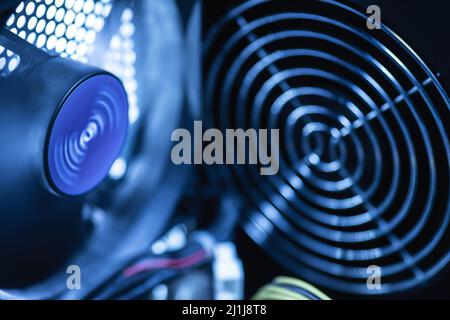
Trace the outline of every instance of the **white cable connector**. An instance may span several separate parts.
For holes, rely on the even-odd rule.
[[[237,255],[237,251],[235,245],[231,242],[223,242],[216,245],[214,249],[213,271],[214,283],[214,300],[242,300],[244,296],[244,269],[241,261]]]

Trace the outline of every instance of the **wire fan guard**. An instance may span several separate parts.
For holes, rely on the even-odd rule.
[[[387,27],[372,32],[366,28],[366,16],[350,7],[335,1],[258,1],[246,1],[231,10],[211,27],[206,35],[204,52],[205,82],[204,110],[213,126],[220,128],[280,128],[280,170],[278,176],[264,177],[259,175],[259,168],[248,166],[231,166],[232,176],[248,205],[244,228],[248,235],[291,272],[330,289],[355,294],[387,294],[417,287],[443,269],[449,261],[449,146],[448,135],[449,99],[435,76],[413,51]],[[368,266],[380,266],[382,276],[381,290],[371,290],[367,287]]]

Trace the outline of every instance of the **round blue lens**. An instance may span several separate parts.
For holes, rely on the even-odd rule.
[[[89,78],[78,85],[67,98],[61,107],[52,126],[47,147],[47,165],[49,177],[52,185],[61,193],[74,196],[83,194],[91,190],[101,182],[108,173],[113,163],[119,155],[121,149],[126,137],[128,126],[128,106],[127,95],[120,81],[111,75],[101,74]]]

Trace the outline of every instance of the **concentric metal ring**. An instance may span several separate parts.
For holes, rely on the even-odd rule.
[[[125,141],[128,125],[128,106],[126,92],[119,80],[108,74],[99,74],[91,77],[79,84],[70,94],[63,103],[56,117],[50,132],[47,150],[47,160],[49,179],[58,192],[68,195],[80,195],[89,191],[102,181],[107,174],[111,166],[118,156]]]
[[[247,233],[281,263],[295,273],[319,284],[336,290],[360,294],[386,294],[417,286],[436,274],[446,266],[450,258],[449,243],[449,134],[443,122],[449,119],[449,98],[436,78],[412,50],[387,28],[374,32],[365,29],[366,16],[349,7],[334,1],[276,1],[257,0],[246,2],[230,11],[212,27],[207,35],[204,54],[205,72],[205,112],[212,126],[222,128],[258,128],[281,129],[280,173],[273,177],[261,177],[256,167],[232,166],[231,172],[249,207],[244,224]],[[367,286],[367,268],[372,265],[380,266],[383,278],[381,290],[370,290]]]

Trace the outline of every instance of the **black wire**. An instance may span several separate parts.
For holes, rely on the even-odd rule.
[[[130,295],[135,288],[141,288],[149,290],[156,285],[168,279],[183,273],[187,270],[191,270],[204,264],[208,259],[206,258],[190,267],[179,269],[170,269],[166,268],[149,270],[135,275],[128,278],[124,277],[123,273],[126,268],[119,271],[112,276],[100,287],[90,293],[87,299],[96,300],[123,299],[119,297]],[[178,251],[161,255],[157,255],[149,253],[144,254],[133,259],[127,266],[128,267],[149,259],[177,259],[185,257],[195,253],[204,248],[201,245],[195,242],[190,242],[185,247]]]

